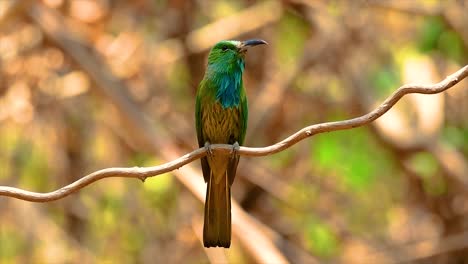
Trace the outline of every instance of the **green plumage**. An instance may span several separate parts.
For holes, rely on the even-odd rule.
[[[244,68],[244,57],[247,47],[267,43],[261,40],[250,40],[245,42],[235,41],[221,41],[214,46],[209,54],[207,70],[197,90],[195,116],[198,141],[200,147],[210,144],[237,144],[241,145],[244,141],[247,126],[248,110],[246,94],[243,86],[242,75]],[[205,247],[229,247],[231,238],[231,210],[230,189],[235,177],[240,155],[229,155],[213,154],[201,159],[202,170],[205,181],[208,185],[205,204],[205,216],[203,238]]]

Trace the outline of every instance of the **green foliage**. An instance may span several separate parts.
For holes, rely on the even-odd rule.
[[[174,179],[173,175],[167,174],[163,174],[155,177],[148,178],[145,182],[144,187],[144,197],[155,207],[166,207],[171,203],[173,203],[175,198]]]
[[[453,126],[447,125],[442,131],[442,137],[444,141],[453,147],[456,147],[461,149],[464,153],[468,154],[468,129],[461,129]]]
[[[276,32],[274,43],[278,43],[274,46],[279,59],[282,64],[282,69],[287,70],[287,68],[297,60],[298,60],[302,53],[307,35],[309,29],[306,22],[301,18],[294,14],[288,12],[280,21],[277,33]]]
[[[395,90],[395,88],[401,85],[401,80],[400,71],[394,63],[390,62],[381,68],[376,69],[370,77],[372,86],[376,88],[376,95],[379,97],[383,97],[388,96],[391,92]]]
[[[99,200],[99,202],[95,212],[97,214],[95,219],[101,219],[101,224],[98,224],[96,231],[104,235],[109,232],[116,232],[120,225],[119,217],[118,217],[121,212],[123,205],[122,197],[117,193],[112,192],[114,191],[109,191],[103,194],[105,195]]]
[[[307,223],[305,227],[306,246],[310,250],[315,254],[321,257],[330,257],[337,254],[337,252],[339,249],[339,242],[338,240],[330,228],[325,224],[314,218],[311,218]]]
[[[11,263],[15,263],[18,261],[17,257],[22,255],[21,252],[26,247],[26,243],[19,233],[11,229],[9,225],[2,225],[0,228],[0,263],[4,263],[6,264]]]
[[[439,43],[439,39],[441,35],[446,29],[446,28],[442,20],[438,17],[427,18],[421,29],[419,43],[419,47],[421,51],[425,52],[429,52],[433,50],[437,49]]]
[[[439,17],[431,17],[427,18],[421,29],[419,42],[419,47],[421,51],[427,53],[435,51],[439,52],[446,57],[451,59],[459,63],[466,62],[466,51],[464,48],[463,41],[459,35],[448,27],[444,21]]]
[[[293,159],[295,152],[296,151],[292,148],[290,148],[278,153],[277,154],[277,155],[270,157],[272,158],[268,160],[270,161],[269,163],[273,168],[278,170],[287,166]]]
[[[179,193],[178,193],[173,175],[169,173],[166,173],[155,177],[147,178],[144,183],[143,189],[140,194],[140,196],[144,202],[145,205],[153,211],[153,220],[156,225],[167,228],[162,233],[170,232],[174,228],[173,211],[177,208]],[[149,166],[151,164],[158,164],[163,162],[161,161],[153,159],[152,160],[148,160],[145,166]]]
[[[422,177],[424,185],[424,189],[428,194],[436,196],[442,195],[446,193],[447,189],[446,183],[443,177],[440,173],[437,161],[431,154],[423,152],[413,155],[410,160],[410,164],[415,171]]]
[[[50,181],[48,181],[48,174],[49,172],[47,163],[46,156],[39,148],[27,142],[23,142],[17,146],[22,154],[17,157],[19,157],[18,164],[21,169],[19,173],[20,177],[20,185],[25,188],[29,188],[34,189],[39,191],[42,190],[44,191],[51,187],[50,185]]]
[[[141,167],[146,166],[151,166],[151,162],[154,162],[154,160],[151,155],[150,155],[146,153],[135,153],[131,158],[129,162],[129,166],[137,166]]]
[[[190,86],[190,77],[189,70],[186,64],[181,62],[177,62],[169,68],[168,79],[168,85],[169,85],[168,89],[172,97],[177,99],[173,99],[170,101],[177,103],[177,107],[186,108],[192,105],[193,98],[189,96],[186,96]]]
[[[411,159],[411,164],[413,168],[414,169],[424,178],[429,178],[435,173],[436,173],[438,166],[437,167],[437,162],[431,154],[427,153],[419,153],[414,155],[413,155]]]
[[[352,134],[346,131],[317,136],[313,142],[312,156],[313,164],[317,165],[318,169],[330,174],[336,175],[348,188],[357,191],[370,187],[376,178],[390,165],[384,154],[376,144],[372,141],[368,130],[364,128],[354,129]]]

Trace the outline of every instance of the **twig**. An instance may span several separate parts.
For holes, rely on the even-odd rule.
[[[44,193],[31,192],[17,188],[5,186],[0,186],[0,196],[7,196],[33,202],[46,202],[58,200],[67,196],[75,192],[96,181],[106,178],[114,177],[135,178],[139,179],[143,181],[148,177],[159,175],[177,169],[186,164],[205,156],[207,150],[203,149],[198,149],[175,160],[158,166],[142,168],[137,167],[129,168],[106,168],[87,175],[80,179],[55,191]]]
[[[384,114],[406,94],[414,93],[429,94],[433,94],[443,92],[456,84],[468,76],[468,65],[438,83],[430,85],[424,85],[410,84],[402,86],[389,97],[378,107],[369,113],[359,117],[347,120],[323,123],[309,126],[302,129],[285,139],[273,145],[261,148],[239,147],[238,154],[245,156],[254,156],[256,157],[269,155],[280,152],[290,147],[304,139],[320,133],[342,130],[359,127],[368,124]],[[32,192],[12,187],[0,186],[0,196],[7,196],[23,200],[35,202],[46,202],[60,199],[100,179],[112,177],[119,177],[136,178],[141,180],[175,170],[202,157],[206,156],[206,148],[200,148],[170,162],[158,166],[142,168],[109,168],[97,171],[53,192],[44,193]],[[212,144],[211,149],[217,153],[228,154],[232,151],[232,146],[225,144]]]

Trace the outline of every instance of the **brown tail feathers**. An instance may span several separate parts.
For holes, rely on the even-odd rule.
[[[210,175],[210,181],[209,179],[206,195],[204,224],[203,235],[204,247],[222,247],[229,248],[231,240],[231,202],[230,187],[227,175],[222,178],[219,183],[215,183],[215,179],[214,175]]]

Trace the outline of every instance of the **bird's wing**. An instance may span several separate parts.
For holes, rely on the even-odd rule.
[[[247,98],[245,94],[245,90],[243,88],[241,91],[240,105],[238,109],[239,127],[238,136],[233,142],[229,142],[229,144],[233,144],[237,142],[241,145],[243,144],[245,137],[247,127],[248,115],[248,109]],[[231,186],[235,178],[238,165],[240,156],[236,154],[229,162],[227,172],[228,178]]]
[[[203,135],[202,116],[201,96],[199,95],[200,91],[200,87],[199,86],[196,98],[195,116],[196,122],[196,128],[199,147],[204,147],[206,141]],[[210,167],[208,163],[207,157],[203,157],[202,159],[201,157],[201,162],[203,175],[205,182],[208,182],[210,175],[211,171]]]
[[[242,87],[241,91],[240,102],[240,133],[238,141],[238,142],[241,146],[244,142],[245,137],[247,129],[248,117],[248,105],[247,98],[245,93],[245,89]]]

